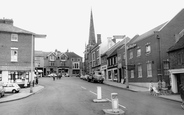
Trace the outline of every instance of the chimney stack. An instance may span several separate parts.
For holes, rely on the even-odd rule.
[[[97,44],[100,44],[101,42],[101,34],[97,34]]]
[[[4,19],[0,19],[0,23],[13,25],[13,20],[12,19],[8,19],[2,18]]]

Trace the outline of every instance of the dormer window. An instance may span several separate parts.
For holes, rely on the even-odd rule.
[[[50,61],[55,61],[55,59],[54,55],[51,55],[50,57]]]
[[[66,61],[67,60],[67,56],[64,54],[63,53],[60,57],[61,62],[62,61]]]

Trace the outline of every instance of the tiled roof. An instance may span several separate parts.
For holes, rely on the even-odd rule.
[[[165,25],[166,24],[168,23],[166,22],[154,28],[143,34],[139,36],[134,40],[130,43],[134,43],[146,38],[154,34],[155,31],[160,31]]]
[[[0,23],[0,31],[5,32],[9,32],[20,33],[31,34],[35,34],[35,33],[24,30],[14,26],[10,24],[6,24]]]
[[[173,46],[169,48],[168,52],[170,52],[184,48],[184,36],[182,36]]]
[[[47,36],[45,35],[41,35],[40,33],[40,35],[26,30],[16,27],[11,24],[8,24],[0,23],[0,32],[9,32],[16,33],[29,34],[34,35],[39,38],[40,37],[41,38],[42,36],[42,38]]]
[[[48,55],[49,54],[51,53],[49,52],[37,51],[35,51],[35,56],[40,57],[44,57]]]
[[[82,57],[73,52],[65,52],[65,53],[69,58],[72,57],[76,57],[80,58]]]
[[[118,42],[111,47],[107,52],[107,55],[108,57],[111,56],[111,55],[116,49],[124,44],[124,40],[123,40],[119,42]]]

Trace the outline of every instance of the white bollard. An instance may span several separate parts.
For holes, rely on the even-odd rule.
[[[112,111],[115,113],[119,112],[119,107],[118,96],[117,98],[118,94],[116,93],[111,93],[112,107]]]
[[[97,98],[98,100],[102,99],[102,95],[101,88],[100,86],[97,86]]]

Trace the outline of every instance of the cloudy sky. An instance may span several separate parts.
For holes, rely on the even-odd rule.
[[[6,18],[14,20],[14,26],[30,31],[34,32],[38,34],[45,34],[47,35],[46,39],[36,39],[36,50],[49,51],[53,51],[56,49],[62,52],[64,52],[68,50],[74,52],[83,57],[83,53],[85,48],[85,43],[88,43],[89,34],[90,14],[92,8],[95,30],[95,34],[101,34],[102,38],[102,41],[106,41],[107,37],[111,37],[114,35],[125,35],[131,38],[137,34],[142,34],[147,31],[173,18],[183,7],[184,1],[182,0],[1,0],[0,14],[0,18]]]

